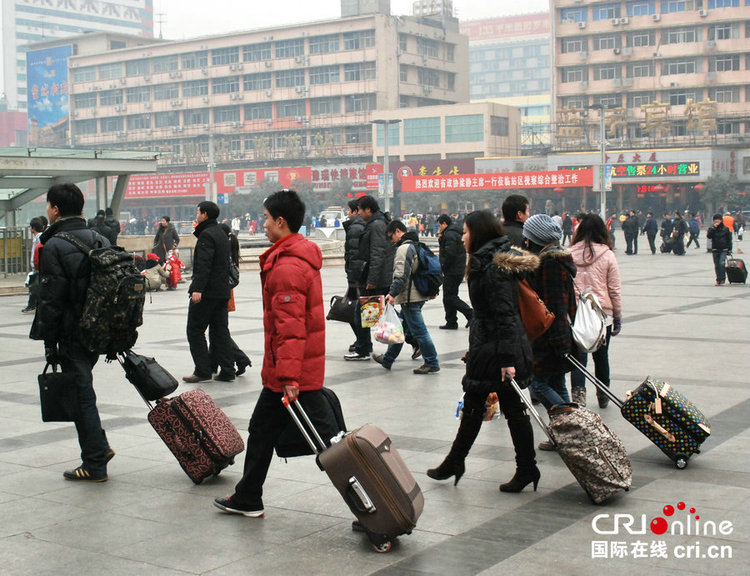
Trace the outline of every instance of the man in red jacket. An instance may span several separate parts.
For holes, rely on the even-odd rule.
[[[249,432],[243,476],[231,496],[214,499],[215,506],[226,512],[252,517],[263,517],[262,489],[275,447],[284,428],[293,424],[281,401],[284,394],[291,400],[299,399],[323,439],[327,441],[337,433],[331,408],[321,393],[325,370],[325,317],[320,270],[322,265],[322,255],[319,247],[297,233],[303,221],[306,207],[295,191],[281,190],[268,197],[264,202],[265,232],[272,245],[260,258],[265,337],[264,358],[261,375],[263,388],[249,423]]]

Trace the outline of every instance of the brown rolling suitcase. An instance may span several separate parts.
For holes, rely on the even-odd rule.
[[[353,524],[353,529],[366,533],[375,551],[385,553],[391,549],[393,539],[402,534],[410,534],[423,510],[424,500],[421,489],[386,433],[376,426],[368,424],[339,437],[327,448],[298,401],[291,402],[284,396],[283,402],[300,431],[317,455],[318,466],[323,470],[340,493],[357,519]]]
[[[628,491],[632,483],[632,470],[629,457],[621,441],[604,423],[598,415],[575,404],[563,404],[555,406],[549,411],[550,419],[549,426],[545,425],[535,408],[525,396],[515,380],[511,380],[511,384],[535,419],[556,448],[563,461],[592,501],[598,505],[620,491]]]
[[[172,398],[162,398],[154,407],[147,401],[151,409],[148,415],[149,422],[176,458],[185,472],[196,485],[207,477],[219,474],[221,470],[234,463],[234,457],[244,450],[244,442],[236,428],[226,415],[203,390],[191,390]]]

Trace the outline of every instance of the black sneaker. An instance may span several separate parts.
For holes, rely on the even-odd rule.
[[[106,482],[108,479],[106,473],[102,474],[94,474],[85,469],[83,466],[79,466],[77,469],[64,471],[63,475],[65,479],[75,481],[100,482]]]
[[[449,324],[447,323],[444,325],[439,326],[439,329],[444,330],[457,330],[458,328],[458,324]]]
[[[430,366],[425,364],[420,367],[413,370],[413,374],[428,374],[440,372],[440,368],[437,366]]]
[[[344,359],[348,361],[370,361],[370,354],[360,354],[356,352],[352,352],[344,355]]]
[[[217,375],[214,377],[214,381],[229,382],[231,382],[235,380],[235,376],[231,374],[228,374],[222,371]]]
[[[237,364],[236,375],[237,376],[239,376],[243,375],[246,371],[246,369],[252,365],[250,361],[249,360],[246,362],[241,362]]]
[[[246,517],[256,518],[264,516],[264,511],[262,503],[259,505],[253,506],[241,505],[233,502],[230,497],[226,497],[222,498],[216,498],[214,501],[214,506],[227,513],[242,515]]]
[[[374,361],[382,366],[387,370],[391,370],[392,363],[390,363],[385,359],[383,355],[379,354],[374,354],[372,357]]]

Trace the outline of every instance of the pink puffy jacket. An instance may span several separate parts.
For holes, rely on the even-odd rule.
[[[579,294],[588,287],[591,287],[593,292],[597,297],[604,311],[611,317],[622,318],[621,282],[618,264],[614,252],[605,244],[591,244],[591,251],[585,242],[579,242],[569,247],[572,256],[577,269],[577,273],[574,279],[576,290]]]

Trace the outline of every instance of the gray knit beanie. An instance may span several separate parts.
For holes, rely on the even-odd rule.
[[[522,232],[523,236],[539,246],[545,246],[554,242],[558,242],[563,236],[560,226],[555,223],[550,216],[543,214],[538,214],[530,217],[524,222]]]

